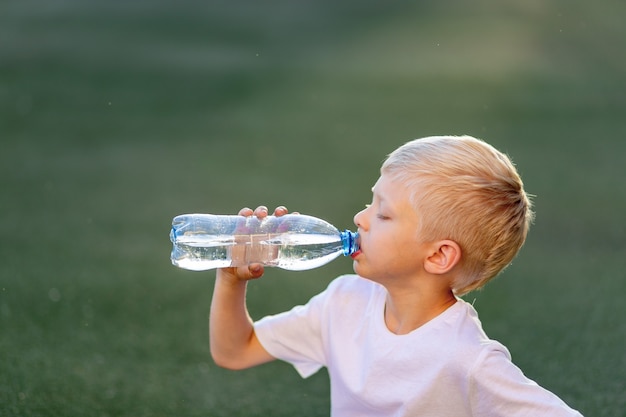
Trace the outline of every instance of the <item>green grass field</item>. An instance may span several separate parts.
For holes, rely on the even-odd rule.
[[[496,3],[482,0],[467,5],[426,2],[214,2],[32,0],[0,4],[0,416],[328,416],[329,390],[325,371],[303,381],[287,364],[275,363],[239,373],[222,370],[213,365],[208,350],[207,322],[214,273],[193,273],[170,266],[168,233],[172,216],[187,212],[235,213],[242,206],[285,204],[290,209],[321,217],[342,228],[352,226],[352,216],[371,198],[370,191],[384,156],[409,139],[436,134],[469,134],[483,138],[511,155],[535,199],[537,218],[526,246],[510,268],[482,291],[465,296],[476,305],[488,335],[508,345],[514,360],[527,374],[588,416],[626,416],[626,307],[622,300],[626,291],[626,77],[626,5],[612,0]],[[351,271],[350,261],[343,258],[319,269],[295,274],[273,269],[249,288],[249,307],[255,319],[307,301],[337,275]]]

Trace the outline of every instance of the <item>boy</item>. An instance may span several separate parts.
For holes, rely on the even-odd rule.
[[[509,264],[524,243],[533,214],[520,177],[507,157],[483,141],[470,137],[442,136],[411,141],[394,151],[383,164],[380,177],[373,188],[373,201],[354,217],[360,238],[360,250],[352,256],[355,274],[339,277],[304,306],[252,323],[245,305],[246,281],[263,275],[263,268],[260,264],[218,270],[210,315],[210,336],[212,357],[219,366],[240,370],[279,358],[290,362],[304,378],[327,366],[331,381],[331,416],[534,416],[581,416],[556,396],[525,377],[511,361],[507,348],[487,338],[472,306],[458,297],[482,286]],[[264,217],[268,214],[265,206],[254,209],[241,209],[240,215]],[[273,214],[283,215],[288,211],[280,206]]]

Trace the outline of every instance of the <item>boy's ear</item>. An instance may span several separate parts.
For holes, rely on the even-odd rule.
[[[424,267],[427,272],[434,274],[445,274],[451,270],[460,262],[462,254],[460,246],[455,242],[451,240],[444,240],[433,243],[430,255],[425,258]]]

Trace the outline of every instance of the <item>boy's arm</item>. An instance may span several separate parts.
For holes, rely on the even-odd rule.
[[[275,359],[262,346],[256,337],[251,319],[246,308],[245,299],[247,280],[260,277],[263,273],[263,267],[258,264],[253,264],[247,267],[219,269],[217,273],[214,292],[211,306],[209,330],[211,355],[217,365],[230,369],[244,369],[267,362]]]
[[[216,364],[229,369],[243,369],[258,365],[275,359],[263,347],[258,340],[254,331],[253,322],[248,313],[245,297],[248,280],[258,278],[263,275],[264,269],[261,264],[253,264],[243,267],[217,269],[215,287],[211,305],[209,325],[210,345],[211,354]],[[240,210],[239,215],[247,216],[254,215],[261,219],[268,215],[268,210],[264,205],[253,210],[246,208]],[[285,207],[281,206],[274,210],[274,216],[282,216],[288,212]]]

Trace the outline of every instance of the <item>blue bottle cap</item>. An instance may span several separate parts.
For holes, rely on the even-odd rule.
[[[348,256],[358,251],[359,250],[358,237],[358,233],[352,232],[348,230],[344,230],[346,231],[341,232],[341,237],[343,249],[343,255]]]

